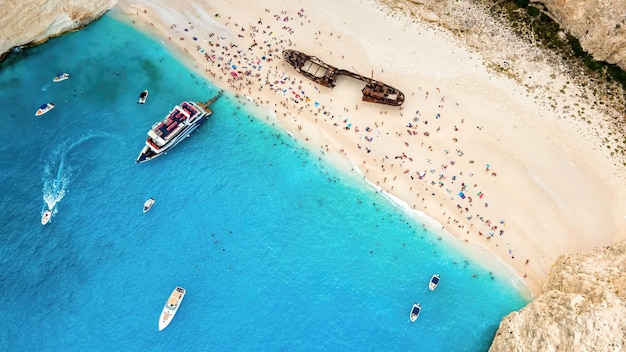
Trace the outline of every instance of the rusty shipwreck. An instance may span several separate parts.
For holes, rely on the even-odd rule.
[[[296,50],[286,49],[283,53],[283,58],[298,72],[309,79],[321,85],[331,88],[335,87],[337,78],[342,75],[348,76],[361,81],[365,82],[365,86],[362,90],[363,95],[362,99],[363,101],[383,104],[395,106],[399,106],[403,104],[405,97],[403,93],[397,89],[382,82],[352,72],[344,69],[340,69],[326,63],[314,56],[308,55]]]

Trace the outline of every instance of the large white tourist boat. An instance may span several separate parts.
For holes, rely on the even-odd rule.
[[[207,120],[212,113],[209,107],[221,94],[220,93],[205,104],[189,101],[185,101],[175,107],[162,121],[155,123],[148,132],[148,136],[144,147],[136,160],[136,163],[142,163],[153,159],[164,154],[185,139],[203,123]]]

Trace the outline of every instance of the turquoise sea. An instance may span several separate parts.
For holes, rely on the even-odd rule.
[[[218,89],[180,63],[161,43],[108,15],[86,28],[14,54],[0,64],[0,140],[0,195],[0,241],[1,351],[487,351],[501,318],[525,305],[529,299],[508,279],[476,264],[356,176],[342,172],[225,95],[212,106],[214,114],[206,124],[167,155],[137,166],[134,161],[143,145],[148,128],[182,100],[207,101]],[[175,320],[161,333],[157,328],[159,314],[170,293],[178,284],[188,291]],[[409,322],[409,312],[414,301],[424,308],[416,323]],[[57,108],[40,117],[33,116],[39,106],[52,100]],[[433,293],[426,286],[433,272],[441,274],[441,283]],[[49,207],[55,212],[49,225],[41,226],[41,214]],[[144,215],[141,206],[149,196],[157,200],[152,210]],[[53,84],[52,79],[58,72],[70,72],[71,79]],[[136,104],[142,89],[151,91],[146,105]]]

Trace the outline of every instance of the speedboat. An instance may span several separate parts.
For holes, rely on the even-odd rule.
[[[148,96],[148,90],[145,90],[140,93],[138,102],[139,104],[143,104],[145,103]]]
[[[415,322],[419,316],[419,315],[421,311],[421,305],[417,303],[414,303],[410,313],[410,318],[411,322]]]
[[[55,107],[54,103],[51,102],[41,105],[35,114],[35,116],[40,116],[46,113],[51,110]]]
[[[184,288],[180,287],[176,287],[171,294],[166,303],[161,314],[159,321],[159,331],[161,331],[167,327],[170,323],[174,317],[177,312],[186,292]]]
[[[440,280],[440,278],[439,274],[434,274],[431,278],[429,284],[429,290],[433,291],[437,286]]]
[[[145,213],[149,211],[152,207],[154,205],[155,201],[153,198],[149,198],[149,199],[145,201],[143,208],[143,213]]]
[[[54,77],[53,82],[58,82],[63,81],[69,78],[70,76],[70,74],[68,73],[59,73]]]
[[[50,220],[51,219],[52,211],[50,210],[46,210],[43,214],[41,219],[41,223],[42,225],[46,225]]]

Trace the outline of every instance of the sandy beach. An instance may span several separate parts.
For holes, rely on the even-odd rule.
[[[464,48],[452,34],[390,11],[375,0],[328,1],[322,6],[316,1],[201,1],[121,0],[115,9],[127,13],[135,27],[153,34],[178,53],[182,60],[215,84],[236,94],[244,103],[257,105],[269,120],[337,166],[366,179],[379,190],[393,196],[417,214],[424,213],[458,241],[459,248],[471,252],[482,247],[495,256],[484,260],[487,265],[507,265],[525,282],[534,295],[540,293],[553,261],[560,255],[605,246],[626,237],[626,183],[623,174],[593,132],[593,124],[564,117],[560,110],[551,108],[524,87],[505,75],[500,76],[486,69],[480,54]],[[341,77],[332,90],[305,79],[282,59],[283,49],[293,49],[315,56],[334,66],[375,78],[403,91],[407,99],[400,108],[360,101],[363,82]],[[586,102],[565,95],[549,97],[563,105],[578,106]],[[587,120],[602,119],[600,111],[589,108]]]

